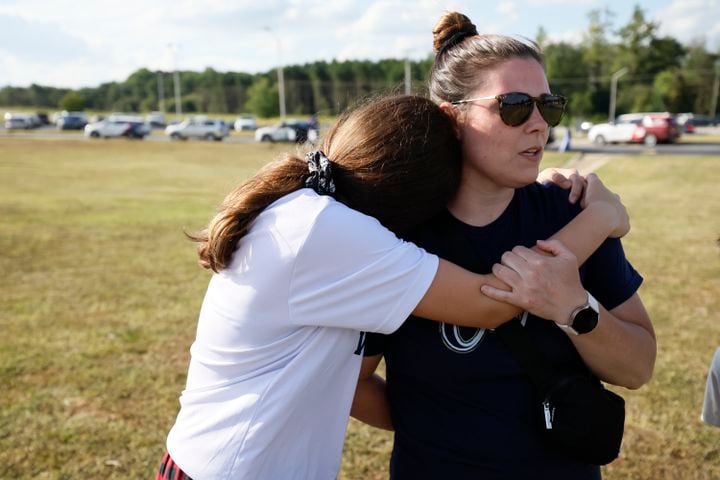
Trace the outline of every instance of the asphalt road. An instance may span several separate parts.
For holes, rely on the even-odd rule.
[[[651,153],[667,155],[720,155],[720,144],[717,140],[720,135],[720,128],[714,128],[693,135],[693,143],[667,144],[659,144],[653,147],[635,144],[611,144],[602,146],[591,144],[585,137],[574,136],[571,143],[571,152],[614,154],[644,154]],[[86,138],[81,131],[57,131],[52,125],[33,130],[6,130],[0,126],[0,140],[4,138],[18,138],[42,140],[72,140],[95,141],[140,141],[140,140],[117,139],[99,140]],[[233,133],[222,141],[229,143],[250,143],[255,141],[252,135]],[[162,131],[158,130],[141,141],[163,142],[171,141]],[[550,144],[546,149],[550,151],[557,150],[557,144]],[[709,137],[707,142],[701,141],[704,136]],[[188,140],[192,141],[204,141],[202,140]]]
[[[5,138],[18,138],[42,140],[76,140],[99,141],[139,141],[141,140],[131,140],[124,138],[102,139],[90,139],[85,137],[82,130],[72,131],[58,131],[54,126],[47,126],[31,130],[6,130],[0,126],[0,139]],[[246,134],[241,134],[233,132],[222,141],[229,143],[247,143],[254,142],[254,136]],[[151,134],[141,141],[165,142],[172,141],[160,130],[156,130]],[[188,140],[191,141],[205,141],[203,140]]]

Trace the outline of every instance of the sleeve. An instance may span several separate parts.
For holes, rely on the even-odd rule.
[[[620,239],[608,238],[588,260],[581,269],[583,285],[607,310],[611,310],[629,299],[638,289],[644,280],[626,258]]]
[[[293,324],[302,325],[348,328],[369,332],[391,333],[399,327],[415,308],[426,292],[435,276],[439,259],[413,244],[400,240],[375,219],[350,209],[339,203],[332,203],[319,214],[311,231],[298,251],[290,281],[289,302],[290,320]]]
[[[365,340],[365,346],[363,354],[366,357],[384,354],[389,336],[387,335],[376,333],[367,333]]]

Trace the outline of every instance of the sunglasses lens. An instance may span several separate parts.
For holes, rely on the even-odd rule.
[[[557,95],[542,95],[538,103],[538,107],[541,114],[550,127],[558,126],[563,116],[565,107],[567,101],[563,96]]]
[[[518,126],[526,122],[532,113],[533,106],[533,100],[529,95],[521,93],[510,93],[502,96],[500,103],[500,115],[503,122],[510,126]]]

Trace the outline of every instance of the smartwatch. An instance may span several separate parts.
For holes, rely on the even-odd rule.
[[[587,299],[586,303],[574,309],[570,316],[570,320],[568,324],[557,324],[560,328],[574,335],[580,335],[589,333],[595,329],[599,320],[599,304],[595,298],[587,291]]]

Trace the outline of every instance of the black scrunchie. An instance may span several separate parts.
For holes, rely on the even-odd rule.
[[[306,160],[308,163],[308,169],[310,173],[305,182],[305,186],[313,189],[317,193],[321,195],[329,195],[335,192],[335,185],[332,176],[332,170],[330,161],[321,150],[307,153]]]
[[[475,29],[471,30],[463,30],[459,31],[454,34],[443,43],[440,48],[437,55],[439,56],[447,50],[456,45],[466,38],[468,37],[477,35],[477,31]]]

